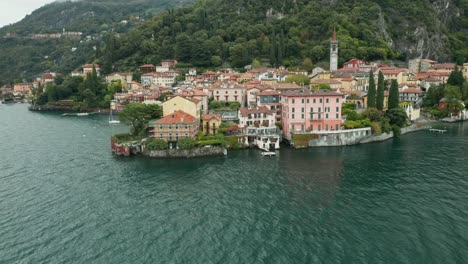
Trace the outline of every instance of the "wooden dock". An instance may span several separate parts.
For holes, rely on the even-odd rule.
[[[433,128],[429,129],[430,132],[441,133],[446,133],[447,131],[448,130],[438,129],[431,129]]]

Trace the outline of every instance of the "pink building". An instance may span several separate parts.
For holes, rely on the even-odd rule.
[[[33,86],[33,84],[31,83],[16,83],[18,84],[14,84],[14,88],[13,89],[15,93],[18,93],[27,94],[31,93]]]
[[[343,101],[343,94],[326,90],[320,90],[312,91],[308,89],[300,89],[302,90],[286,91],[281,94],[282,112],[282,118],[283,134],[286,139],[291,139],[291,136],[294,131],[309,132],[336,131],[341,130],[341,125],[342,121],[341,116],[341,108]]]

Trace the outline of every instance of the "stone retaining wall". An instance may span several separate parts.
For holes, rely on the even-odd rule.
[[[160,159],[169,158],[193,158],[198,157],[217,156],[221,156],[225,155],[226,151],[225,147],[219,146],[206,146],[202,147],[198,147],[191,150],[170,149],[166,150],[152,151],[146,151],[143,155],[153,158],[162,158]]]

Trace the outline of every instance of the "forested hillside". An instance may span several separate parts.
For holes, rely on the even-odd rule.
[[[131,28],[141,24],[146,20],[170,8],[176,8],[193,2],[196,0],[82,0],[78,1],[64,1],[51,3],[36,10],[19,22],[0,29],[0,84],[10,82],[14,80],[30,79],[35,75],[45,71],[53,71],[68,73],[81,65],[100,56],[101,43],[107,39],[108,32],[119,33],[127,32]],[[62,33],[64,28],[67,32],[75,31],[84,33],[81,37],[43,38],[32,38],[33,34],[56,33]]]
[[[468,58],[467,39],[468,24],[465,14],[468,10],[467,0],[449,1],[407,0],[309,0],[266,0],[260,1],[238,0],[203,0],[192,6],[171,11],[155,18],[136,28],[121,38],[107,52],[111,54],[112,62],[118,69],[130,68],[142,63],[156,63],[165,58],[174,58],[191,65],[201,67],[216,67],[225,62],[237,68],[250,63],[255,59],[274,65],[282,64],[288,66],[300,65],[305,58],[311,58],[313,62],[327,62],[329,54],[329,40],[334,26],[336,26],[340,43],[340,63],[354,57],[370,60],[406,60],[417,57],[433,58],[441,61],[456,60],[461,62]]]
[[[88,41],[80,42],[72,39],[38,40],[11,38],[0,40],[0,82],[20,78],[30,78],[36,74],[48,70],[67,73],[83,63],[92,61],[104,64],[105,71],[122,70],[133,70],[142,63],[158,63],[165,58],[177,58],[183,65],[209,68],[223,66],[242,67],[255,59],[264,64],[293,66],[301,65],[305,58],[310,58],[315,65],[327,66],[329,51],[329,42],[332,30],[336,27],[340,44],[340,64],[354,56],[368,60],[398,60],[403,62],[416,57],[432,58],[441,61],[456,61],[460,63],[468,59],[468,0],[264,0],[260,1],[246,0],[201,0],[193,5],[168,10],[143,22],[135,17],[150,17],[153,11],[165,7],[189,3],[193,0],[135,0],[131,1],[85,0],[78,2],[55,3],[39,9],[19,23],[0,30],[0,34],[15,32],[23,36],[35,32],[54,32],[64,27],[68,30],[86,31],[94,38]],[[121,24],[122,19],[128,20],[128,24]],[[151,3],[151,7],[145,7],[144,3]],[[70,6],[62,10],[61,5]],[[78,48],[73,52],[69,51],[74,47]]]

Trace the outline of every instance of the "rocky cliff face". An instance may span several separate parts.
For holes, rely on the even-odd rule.
[[[380,26],[382,33],[388,41],[389,45],[394,49],[407,54],[407,59],[418,58],[428,58],[440,61],[447,61],[451,60],[450,43],[448,33],[448,29],[453,27],[454,20],[463,15],[462,10],[455,5],[453,0],[433,0],[430,4],[418,10],[419,16],[423,16],[424,20],[417,18],[410,14],[398,14],[399,10],[386,9],[386,19],[381,21]],[[390,27],[394,35],[390,36],[387,32]],[[389,16],[388,14],[394,14]]]

